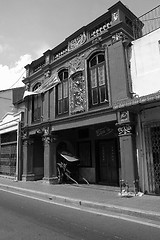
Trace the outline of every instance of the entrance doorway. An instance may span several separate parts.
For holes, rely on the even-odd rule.
[[[101,140],[97,142],[97,158],[98,176],[98,183],[103,184],[105,184],[109,186],[118,186],[119,182],[119,166],[118,162],[117,143],[116,139],[110,139],[108,140]]]
[[[144,125],[144,130],[145,150],[145,154],[147,166],[148,186],[150,188],[147,190],[151,193],[153,193],[160,194],[160,122],[153,122],[150,124]]]
[[[39,137],[35,137],[34,140],[33,157],[33,165],[34,171],[33,169],[35,176],[35,180],[39,180],[43,179],[44,175],[44,147],[43,142],[41,136],[37,136]]]

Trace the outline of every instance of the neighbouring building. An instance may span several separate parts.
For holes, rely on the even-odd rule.
[[[24,87],[12,89],[7,90],[3,90],[2,93],[0,101],[2,109],[1,110],[1,114],[4,114],[1,116],[0,127],[0,175],[3,176],[13,177],[17,180],[20,180],[20,178],[22,174],[21,170],[22,168],[22,160],[21,133],[21,129],[23,121],[24,103],[23,101]]]
[[[0,120],[6,113],[7,112],[11,112],[13,107],[12,100],[12,91],[11,89],[8,89],[4,90],[0,90]]]
[[[138,169],[136,155],[136,138],[135,129],[131,127],[135,120],[135,112],[126,115],[113,107],[118,101],[125,99],[131,99],[133,95],[130,73],[128,51],[130,47],[129,43],[134,40],[133,21],[138,18],[125,6],[121,2],[117,2],[116,4],[109,8],[107,12],[87,25],[79,29],[54,48],[45,52],[42,56],[26,66],[26,77],[23,81],[26,87],[26,91],[24,96],[25,106],[24,124],[22,137],[23,141],[23,166],[22,181],[42,179],[47,182],[52,183],[57,181],[57,165],[62,151],[67,151],[80,159],[78,177],[79,182],[84,177],[91,183],[104,184],[110,186],[119,186],[120,179],[126,181],[133,189],[134,183],[138,178]]]
[[[160,71],[160,6],[158,6],[138,19],[139,21],[136,20],[135,25],[144,24],[143,31],[141,30],[139,34],[135,33],[135,40],[131,42],[130,53],[130,64],[132,84],[134,94],[132,99],[127,99],[119,101],[112,107],[121,114],[126,116],[132,114],[136,116],[136,121],[132,124],[135,125],[136,141],[136,145],[137,151],[136,155],[138,167],[139,183],[141,190],[144,192],[160,194],[160,83],[159,79]],[[140,29],[137,26],[136,29]]]

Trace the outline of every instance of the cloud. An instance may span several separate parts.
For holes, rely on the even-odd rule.
[[[21,80],[25,75],[25,70],[24,68],[26,65],[31,63],[32,59],[31,55],[27,54],[26,54],[22,56],[21,56],[18,61],[17,61],[10,67],[6,65],[0,65],[0,90],[8,89],[12,87],[19,87],[24,85]]]

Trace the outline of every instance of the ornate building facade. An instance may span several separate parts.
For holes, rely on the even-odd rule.
[[[129,99],[133,97],[129,68],[128,52],[129,44],[133,39],[133,29],[132,22],[137,18],[134,14],[120,2],[109,8],[107,12],[84,27],[75,32],[56,47],[51,50],[47,50],[42,57],[34,61],[30,64],[26,66],[26,77],[23,81],[26,86],[26,93],[24,98],[26,110],[25,112],[23,134],[23,169],[22,180],[31,180],[42,179],[50,183],[57,181],[57,164],[61,151],[66,151],[79,158],[79,163],[78,180],[81,181],[82,176],[87,179],[89,183],[105,184],[109,186],[119,186],[120,180],[123,180],[133,187],[135,181],[138,177],[138,171],[136,159],[135,132],[135,118],[133,113],[118,110],[113,107],[118,100]]]

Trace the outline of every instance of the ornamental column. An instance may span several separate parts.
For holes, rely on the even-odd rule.
[[[50,134],[49,135],[49,131],[46,130],[43,136],[44,146],[44,176],[43,180],[48,183],[52,184],[53,183],[57,183],[57,179],[56,162],[56,145],[54,137]]]
[[[119,121],[118,126],[118,130],[120,146],[121,167],[121,175],[120,180],[121,180],[128,184],[130,189],[133,190],[135,185],[134,186],[135,180],[137,183],[138,177],[138,172],[136,158],[136,144],[135,140],[134,127],[135,127],[132,121],[130,120],[134,118],[133,117],[128,111],[123,111],[118,113],[118,119]]]
[[[33,181],[34,179],[35,174],[33,172],[33,145],[34,141],[28,137],[23,137],[23,168],[22,181]]]

